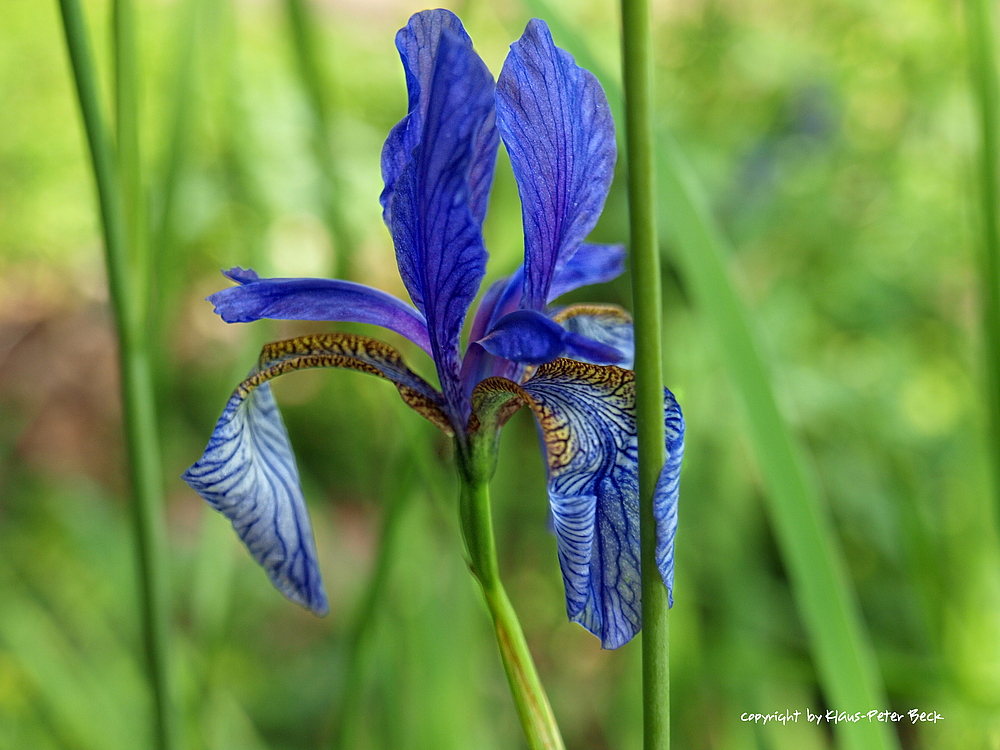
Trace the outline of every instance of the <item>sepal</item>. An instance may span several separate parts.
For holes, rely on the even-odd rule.
[[[203,456],[181,477],[214,508],[227,517],[253,557],[264,569],[273,585],[288,598],[321,616],[328,612],[327,597],[321,580],[310,521],[289,439],[269,386],[265,384],[249,392],[235,391],[218,422]]]
[[[641,587],[634,373],[617,367],[591,365],[563,358],[539,367],[533,377],[521,386],[504,378],[485,379],[472,393],[473,415],[469,430],[500,427],[524,403],[532,409],[540,428],[549,471],[548,490],[552,520],[564,582],[568,616],[599,637],[604,648],[617,648],[632,638],[641,628]],[[654,496],[658,569],[672,599],[673,553],[680,463],[683,449],[684,422],[675,399],[665,390],[667,460]]]
[[[311,526],[290,441],[267,381],[287,372],[314,367],[340,367],[357,370],[391,380],[406,403],[450,435],[453,430],[441,394],[406,366],[397,350],[373,338],[343,334],[323,334],[266,344],[254,372],[234,390],[201,458],[183,474],[183,479],[214,508],[225,514],[255,560],[264,568],[275,587],[291,600],[321,615],[329,609],[320,576]]]

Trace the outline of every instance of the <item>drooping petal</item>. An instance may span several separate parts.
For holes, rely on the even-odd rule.
[[[609,282],[624,273],[626,252],[623,245],[603,245],[584,243],[563,266],[557,269],[546,301],[551,302],[563,295],[584,286]]]
[[[632,319],[625,310],[615,305],[601,304],[577,304],[565,307],[552,315],[553,320],[562,325],[565,329],[611,347],[620,353],[621,359],[615,364],[626,369],[632,369],[634,361],[634,336]],[[604,362],[578,357],[574,357],[595,364],[606,364]]]
[[[388,214],[396,181],[410,159],[413,149],[420,141],[429,101],[431,79],[433,78],[441,33],[446,30],[472,51],[473,45],[459,18],[449,10],[435,9],[414,14],[406,26],[397,33],[395,42],[403,63],[408,89],[408,115],[393,128],[384,145],[382,153],[382,170],[385,187],[380,198],[386,223],[391,223]],[[473,140],[473,155],[469,172],[470,204],[473,215],[480,224],[484,220],[495,167],[499,138],[495,125],[495,112],[491,111],[481,124]]]
[[[586,361],[597,361],[602,364],[619,363],[623,357],[616,349],[577,333],[565,329],[558,323],[541,313],[529,310],[519,310],[502,317],[488,334],[477,342],[489,353],[521,364],[536,365],[551,361],[563,355]]]
[[[297,468],[285,428],[269,386],[265,384],[249,393],[234,392],[218,422],[203,456],[183,475],[183,479],[214,508],[226,516],[254,559],[263,567],[274,586],[288,598],[320,615],[328,613],[327,597],[321,580],[309,516],[300,486]]]
[[[641,598],[637,456],[633,372],[615,367],[603,367],[562,359],[543,365],[523,387],[500,377],[481,382],[473,394],[474,411],[470,429],[488,429],[503,423],[523,401],[531,407],[541,429],[549,469],[548,492],[566,595],[568,616],[599,637],[604,648],[617,648],[632,638],[641,628]],[[683,445],[684,422],[675,399],[665,390],[667,460],[654,497],[654,513],[657,523],[657,556],[659,571],[672,599],[673,555],[679,471]]]
[[[233,268],[226,275],[241,285],[222,290],[208,297],[216,312],[228,323],[244,323],[264,318],[290,320],[336,321],[374,324],[397,332],[415,343],[430,354],[431,350],[426,323],[422,314],[410,305],[383,291],[348,281],[313,278],[281,278],[261,279],[251,270]]]
[[[357,370],[389,380],[394,384],[405,403],[448,434],[453,434],[453,427],[447,415],[443,397],[436,389],[407,367],[401,354],[388,344],[370,337],[340,333],[308,335],[271,343],[263,348],[255,373],[240,386],[248,389],[290,371],[321,367],[337,367]]]
[[[459,380],[459,339],[466,313],[485,273],[486,254],[471,186],[485,132],[492,128],[495,115],[493,77],[466,40],[439,22],[436,27],[436,46],[430,49],[428,40],[408,26],[402,36],[412,35],[419,52],[431,56],[416,69],[407,71],[411,94],[411,109],[402,142],[414,144],[408,159],[391,186],[387,214],[401,276],[417,308],[426,318],[433,355],[449,409],[457,416],[467,410]],[[405,65],[412,54],[408,42],[400,46]],[[424,22],[424,13],[411,22],[415,28]]]
[[[264,568],[275,587],[292,600],[322,615],[329,609],[320,577],[311,527],[289,438],[267,382],[285,372],[312,367],[347,367],[392,380],[406,403],[448,433],[452,428],[444,412],[441,394],[405,366],[399,353],[391,347],[372,338],[342,334],[326,334],[276,342],[266,346],[252,375],[237,387],[225,407],[202,457],[182,475],[185,481],[205,499],[228,518],[256,561]]]
[[[523,309],[542,310],[549,298],[554,275],[568,261],[597,222],[611,184],[616,156],[613,119],[602,87],[592,74],[576,65],[570,54],[556,47],[543,20],[531,19],[521,39],[512,44],[497,83],[497,125],[510,157],[521,198],[525,239],[525,268]]]

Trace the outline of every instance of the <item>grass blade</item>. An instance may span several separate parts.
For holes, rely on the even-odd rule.
[[[1000,85],[997,73],[995,18],[992,5],[988,0],[966,0],[966,20],[975,97],[979,108],[981,141],[979,159],[982,207],[982,246],[979,254],[980,310],[984,352],[982,358],[987,416],[987,444],[993,468],[994,487],[1000,501],[1000,218],[998,174],[1000,113]]]
[[[122,195],[122,177],[100,108],[97,80],[82,9],[78,0],[60,0],[61,16],[95,176],[103,232],[109,289],[119,342],[123,415],[138,553],[143,637],[149,678],[153,695],[156,745],[159,750],[173,750],[175,741],[168,674],[169,664],[169,639],[164,521],[162,511],[162,476],[144,305],[145,297],[137,287],[134,263],[130,253],[126,205]]]
[[[879,673],[832,523],[822,506],[818,487],[806,464],[802,449],[780,412],[768,372],[747,313],[735,291],[726,266],[727,248],[710,214],[693,173],[670,135],[661,134],[659,168],[662,223],[674,242],[678,262],[697,306],[718,338],[721,354],[742,405],[757,463],[767,487],[766,505],[791,582],[795,599],[808,634],[821,685],[831,707],[851,712],[885,708],[886,701]],[[838,723],[835,729],[844,747],[860,750],[898,747],[897,739],[885,723]]]

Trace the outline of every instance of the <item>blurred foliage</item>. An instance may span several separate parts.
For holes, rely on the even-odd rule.
[[[520,736],[485,613],[461,557],[448,443],[404,408],[388,384],[347,372],[303,372],[275,383],[312,508],[332,615],[319,621],[274,593],[227,527],[178,478],[202,449],[227,395],[266,339],[332,326],[277,323],[225,326],[202,298],[225,284],[217,269],[239,264],[273,275],[323,275],[346,266],[355,279],[404,296],[378,205],[380,143],[404,110],[406,89],[391,38],[419,6],[396,0],[311,2],[342,218],[352,247],[337,247],[327,226],[328,175],[316,163],[312,105],[299,77],[285,3],[274,0],[149,0],[140,4],[144,148],[156,256],[158,379],[173,560],[173,596],[187,746],[195,750],[320,748],[341,730],[349,748],[507,748]],[[972,182],[975,136],[959,5],[922,0],[754,0],[748,3],[655,2],[660,114],[693,161],[734,248],[732,267],[766,347],[785,414],[805,442],[838,529],[894,710],[936,710],[946,717],[936,724],[897,726],[905,748],[1000,748],[1000,562],[985,458],[978,380]],[[5,0],[0,36],[0,499],[0,748],[142,749],[149,705],[140,667],[132,541],[126,516],[113,343],[105,301],[93,192],[54,3]],[[683,483],[672,644],[675,743],[684,748],[826,748],[832,743],[827,725],[754,726],[739,720],[743,711],[826,709],[761,500],[762,487],[718,353],[674,269],[666,269],[667,381],[684,406],[690,428]],[[520,414],[505,433],[493,492],[503,572],[570,748],[637,748],[641,737],[637,647],[602,653],[596,640],[566,620],[554,542],[547,533],[543,467],[529,416]],[[519,205],[509,166],[502,155],[486,228],[491,278],[513,270],[521,253]],[[468,1],[454,5],[494,73],[528,16],[521,7]],[[616,4],[564,0],[560,11],[611,71],[617,69]],[[390,529],[389,556],[364,637],[354,637],[385,527]],[[625,232],[623,184],[617,181],[595,238],[620,242]],[[108,70],[108,3],[86,4],[97,54]],[[359,643],[355,711],[336,716],[353,641]],[[621,280],[578,297],[628,304],[628,285]],[[404,341],[386,334],[425,375],[430,363]]]

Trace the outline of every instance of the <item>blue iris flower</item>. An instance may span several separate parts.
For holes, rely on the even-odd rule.
[[[634,396],[632,321],[621,308],[608,305],[549,306],[562,295],[581,286],[609,281],[623,272],[624,248],[583,242],[599,218],[611,183],[616,157],[614,125],[604,92],[595,77],[554,44],[545,22],[533,19],[511,50],[496,84],[457,17],[444,9],[416,13],[396,37],[408,88],[408,114],[391,130],[382,152],[383,215],[394,242],[399,270],[413,305],[368,286],[341,280],[264,278],[238,267],[225,274],[237,284],[209,297],[219,315],[230,324],[264,318],[369,323],[393,330],[416,344],[434,359],[440,391],[408,368],[397,350],[370,337],[337,333],[306,336],[266,345],[255,369],[231,396],[202,457],[183,478],[227,518],[274,585],[289,598],[321,615],[328,610],[308,515],[288,437],[267,381],[283,373],[309,367],[348,367],[392,381],[407,404],[457,440],[459,460],[477,433],[496,432],[518,407],[526,404],[537,418],[548,468],[548,492],[569,617],[599,637],[605,649],[626,643],[641,626],[637,456]],[[522,202],[525,251],[523,267],[487,289],[473,317],[464,354],[460,340],[467,314],[485,275],[487,257],[481,232],[500,138],[509,153]],[[673,547],[684,422],[674,397],[665,390],[668,459],[656,491],[657,561],[664,582],[672,594]]]

